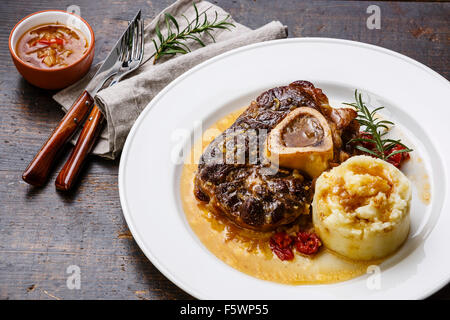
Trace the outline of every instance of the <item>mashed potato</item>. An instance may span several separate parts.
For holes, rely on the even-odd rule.
[[[326,247],[352,259],[361,260],[368,260],[381,258],[394,252],[405,240],[408,235],[410,222],[409,209],[411,198],[411,189],[410,182],[402,172],[387,162],[367,156],[355,156],[329,171],[322,174],[317,180],[313,202],[313,222],[316,230]]]

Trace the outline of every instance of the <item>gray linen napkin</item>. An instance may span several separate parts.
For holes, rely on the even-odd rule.
[[[154,54],[155,49],[151,40],[156,37],[155,30],[156,23],[160,22],[161,32],[166,35],[166,28],[164,23],[164,13],[168,12],[174,16],[180,24],[180,29],[188,25],[182,15],[184,14],[190,21],[195,18],[195,12],[191,0],[179,0],[164,10],[145,27],[145,49],[144,64],[126,78],[114,86],[99,91],[95,98],[98,105],[106,117],[107,124],[101,134],[98,142],[91,153],[110,159],[114,159],[120,154],[130,129],[141,112],[145,107],[155,96],[159,92],[174,79],[196,65],[210,58],[227,51],[246,45],[259,42],[287,37],[287,28],[277,21],[273,21],[255,30],[250,29],[229,19],[236,27],[230,30],[218,30],[212,33],[216,42],[206,35],[200,36],[206,45],[202,47],[193,40],[185,42],[193,51],[187,54],[160,58],[155,65],[150,57]],[[99,66],[97,65],[82,79],[73,85],[57,93],[53,97],[66,111],[85,88]],[[205,1],[195,2],[200,13],[209,8],[207,14],[210,20],[214,19],[215,12],[217,12],[219,20],[224,18],[229,14],[219,7]]]

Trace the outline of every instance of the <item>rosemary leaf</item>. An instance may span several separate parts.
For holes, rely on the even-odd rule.
[[[166,19],[171,21],[174,26],[176,27],[177,31],[178,34],[179,32],[179,25],[177,21],[171,14],[167,13],[165,13],[165,15]]]
[[[368,153],[375,156],[375,157],[379,157],[379,155],[375,152],[364,147],[360,145],[358,145],[355,147],[361,151]]]
[[[364,127],[362,131],[367,134],[362,138],[355,138],[350,140],[349,142],[363,142],[373,144],[375,150],[371,150],[359,144],[355,146],[356,149],[374,156],[383,160],[386,160],[397,154],[414,151],[402,143],[400,139],[397,140],[393,139],[388,139],[382,138],[388,133],[389,127],[395,125],[393,122],[381,119],[376,116],[377,112],[383,109],[385,107],[379,107],[371,111],[366,106],[362,99],[362,95],[355,89],[355,102],[351,103],[343,103],[346,105],[354,107],[357,110],[358,114],[356,118],[360,125]],[[395,152],[388,152],[397,146],[402,146],[404,149],[393,151]]]
[[[155,26],[155,31],[158,41],[152,40],[156,50],[153,62],[154,64],[161,57],[165,55],[185,54],[191,51],[189,47],[182,42],[191,39],[203,47],[207,45],[204,42],[200,37],[201,34],[205,34],[210,37],[213,42],[216,42],[211,32],[216,29],[228,30],[232,27],[236,27],[233,23],[229,22],[230,16],[226,16],[223,20],[218,21],[218,13],[215,12],[214,20],[209,21],[207,14],[209,8],[199,13],[197,6],[193,2],[193,6],[195,11],[195,18],[191,21],[184,15],[181,16],[186,20],[187,24],[185,28],[181,30],[178,22],[175,17],[168,13],[165,13],[165,22],[167,30],[167,35],[162,35],[159,23]],[[175,27],[176,32],[172,29],[171,25]]]

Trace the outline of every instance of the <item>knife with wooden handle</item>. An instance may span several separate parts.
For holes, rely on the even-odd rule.
[[[25,170],[22,176],[23,180],[31,185],[42,186],[46,181],[50,171],[51,167],[63,146],[66,144],[76,131],[80,125],[85,119],[94,101],[91,95],[85,90],[72,106],[55,129]]]
[[[56,179],[55,185],[58,190],[67,191],[71,189],[83,165],[95,142],[97,137],[101,130],[104,117],[98,107],[95,104],[82,130],[75,147],[69,157]]]
[[[105,83],[119,72],[122,68],[121,60],[128,44],[124,41],[135,26],[130,23],[128,27],[123,33],[103,63],[89,83],[85,90],[60,122],[47,141],[41,148],[22,175],[23,180],[31,185],[40,186],[45,185],[52,167],[63,145],[68,142],[91,109],[96,93],[104,87]],[[134,19],[140,17],[140,10]]]

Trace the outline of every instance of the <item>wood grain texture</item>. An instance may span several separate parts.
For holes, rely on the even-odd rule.
[[[9,32],[19,19],[33,12],[45,9],[64,9],[75,2],[81,9],[81,14],[92,26],[96,36],[96,55],[94,63],[104,58],[136,11],[141,8],[147,21],[172,2],[168,0],[128,1],[86,0],[70,1],[44,0],[33,2],[22,0],[3,0],[0,9],[2,19],[0,25],[0,168],[0,299],[187,299],[192,298],[167,280],[144,256],[130,235],[121,212],[117,183],[118,160],[113,162],[91,157],[72,193],[64,194],[56,192],[52,182],[39,189],[28,185],[21,180],[22,172],[64,114],[51,98],[53,92],[36,88],[25,82],[17,72],[9,56],[7,45]],[[356,40],[378,45],[400,52],[427,65],[449,79],[450,75],[450,4],[438,2],[415,2],[260,0],[221,0],[213,1],[231,13],[237,22],[256,28],[272,20],[279,20],[288,26],[290,37],[320,36]],[[381,7],[381,30],[366,29],[366,9],[372,3]],[[71,265],[78,265],[81,270],[81,290],[69,290],[66,285],[66,268]],[[450,285],[432,297],[450,299]],[[53,182],[67,155],[59,161],[49,181]]]
[[[94,145],[102,127],[104,117],[99,108],[95,104],[83,127],[75,145],[70,154],[68,159],[62,168],[55,181],[55,186],[57,190],[64,191],[70,191],[76,181],[85,162],[91,150]]]

